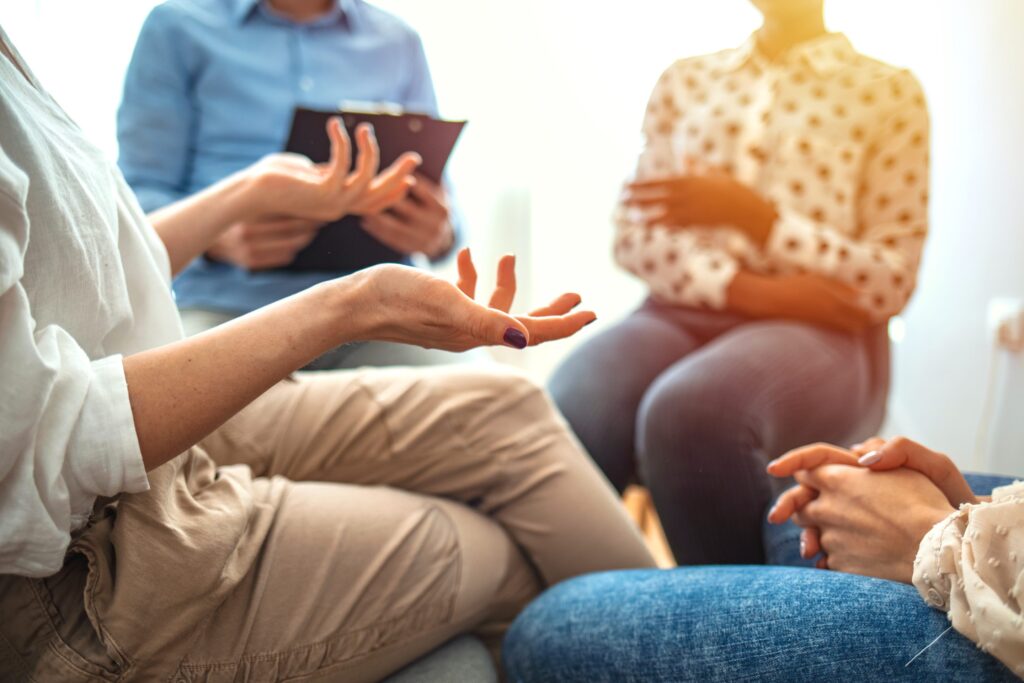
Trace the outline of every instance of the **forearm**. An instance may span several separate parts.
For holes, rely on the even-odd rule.
[[[193,260],[205,252],[222,233],[234,223],[255,218],[258,213],[254,209],[251,199],[258,191],[255,178],[241,171],[200,192],[157,210],[149,215],[150,221],[166,247],[170,258],[172,274],[177,274]]]
[[[359,338],[361,330],[356,312],[364,278],[357,275],[320,285],[191,338],[126,357],[124,365],[132,411],[142,456],[147,470],[152,470],[198,442],[274,384],[323,353],[339,345]]]
[[[752,317],[770,317],[781,313],[781,302],[776,300],[774,293],[774,287],[773,278],[746,270],[740,270],[735,274],[726,291],[726,309],[738,313]]]

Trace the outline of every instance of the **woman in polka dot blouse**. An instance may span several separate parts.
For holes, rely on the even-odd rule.
[[[615,255],[619,264],[649,284],[650,298],[623,322],[592,339],[560,367],[552,380],[553,395],[581,439],[617,488],[637,478],[651,490],[674,553],[681,563],[748,563],[765,561],[760,528],[774,489],[764,473],[764,463],[788,449],[812,441],[851,443],[871,435],[881,425],[888,385],[887,320],[903,308],[912,292],[927,228],[929,123],[922,90],[912,74],[858,54],[843,34],[825,32],[822,0],[751,0],[764,16],[763,26],[741,47],[676,62],[658,79],[643,121],[645,142],[633,182],[628,185],[616,213]]]

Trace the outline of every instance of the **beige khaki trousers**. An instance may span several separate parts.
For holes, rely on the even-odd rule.
[[[45,581],[0,576],[0,677],[13,671],[36,680],[311,681],[372,681],[381,679],[462,632],[477,632],[495,646],[507,622],[541,589],[564,579],[592,571],[653,566],[653,561],[614,492],[581,449],[543,391],[521,375],[499,368],[431,368],[303,373],[274,387],[200,445],[217,464],[216,481],[250,488],[261,532],[229,552],[253,558],[219,576],[231,586],[186,639],[166,639],[172,652],[149,653],[145,644],[176,628],[174,610],[151,620],[149,638],[116,627],[125,618],[84,613],[82,590],[117,590],[117,578],[88,586],[84,561],[73,555],[62,573]],[[211,515],[208,528],[191,518],[179,540],[184,554],[193,559],[207,529],[215,543],[219,518]],[[149,607],[129,600],[111,603],[122,612]],[[183,509],[205,510],[217,507],[215,498]],[[173,596],[160,595],[156,602],[174,605]]]

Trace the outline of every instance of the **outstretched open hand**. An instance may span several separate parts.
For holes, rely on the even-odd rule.
[[[547,305],[533,310],[527,314],[514,316],[509,313],[516,293],[515,256],[507,255],[499,261],[495,289],[486,306],[476,301],[477,272],[468,249],[463,249],[458,256],[458,281],[454,284],[421,270],[397,265],[376,266],[351,276],[364,279],[370,298],[361,305],[369,319],[367,339],[398,342],[452,351],[463,351],[482,346],[504,345],[519,349],[571,336],[597,318],[592,311],[573,311],[581,302],[581,297],[574,293],[562,294]]]

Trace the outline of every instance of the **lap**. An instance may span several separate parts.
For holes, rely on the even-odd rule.
[[[489,622],[507,622],[540,587],[535,576],[513,542],[496,523],[460,504],[383,487],[367,487],[275,479],[256,481],[261,488],[283,487],[271,530],[253,568],[210,619],[182,666],[182,671],[198,675],[212,671],[237,673],[246,680],[273,680],[306,675],[313,680],[378,680],[457,635]]]
[[[219,464],[248,464],[258,476],[280,475],[296,481],[315,480],[370,485],[387,485],[423,493],[466,497],[497,475],[499,460],[495,458],[493,444],[470,441],[508,432],[513,422],[534,416],[535,424],[521,439],[552,427],[536,413],[547,408],[541,389],[518,373],[500,366],[488,367],[363,369],[296,374],[272,388],[202,443]]]
[[[575,401],[590,405],[594,402],[636,401],[651,382],[665,369],[695,349],[699,344],[698,338],[684,327],[646,305],[618,323],[590,338],[571,354],[556,371],[550,384],[552,392],[560,405]]]
[[[948,628],[946,617],[923,603],[912,586],[846,574],[790,567],[706,567],[657,572],[645,571],[596,574],[559,585],[529,606],[512,627],[506,641],[505,656],[512,679],[524,681],[663,681],[703,680],[815,681],[822,680],[1013,680],[1007,669],[952,630],[908,665],[913,658]]]
[[[885,397],[872,389],[869,349],[863,337],[845,334],[802,323],[786,321],[760,321],[741,324],[715,338],[663,372],[648,390],[642,409],[647,418],[682,427],[679,417],[687,417],[686,425],[696,421],[712,426],[724,420],[742,424],[758,433],[768,451],[774,452],[816,440],[844,441],[865,436],[879,425],[865,423],[864,414],[872,414],[871,405]]]

